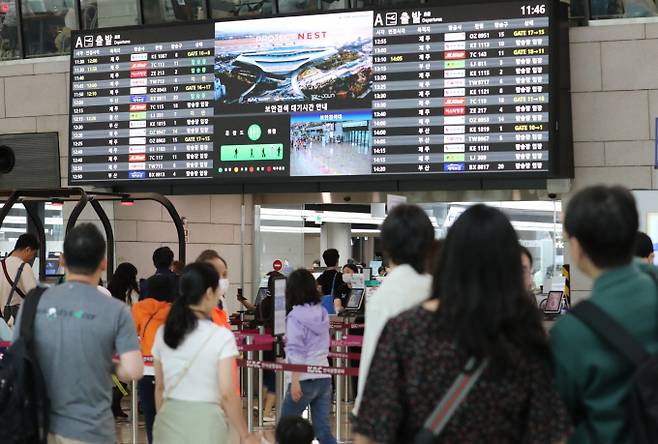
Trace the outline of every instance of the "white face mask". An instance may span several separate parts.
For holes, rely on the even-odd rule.
[[[351,274],[343,274],[343,279],[344,283],[348,284],[353,282],[352,281],[353,275]]]
[[[218,289],[219,293],[221,299],[224,299],[225,295],[229,289],[230,283],[229,279],[225,278],[221,278],[219,281],[219,285]]]

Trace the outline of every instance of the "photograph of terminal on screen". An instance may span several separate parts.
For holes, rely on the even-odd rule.
[[[215,84],[215,98],[218,104],[260,104],[290,102],[307,102],[358,99],[368,99],[371,92],[373,39],[371,11],[274,18],[216,23],[215,28]]]
[[[290,176],[366,175],[371,174],[372,161],[370,141],[372,114],[371,110],[300,114],[291,116],[291,135]]]

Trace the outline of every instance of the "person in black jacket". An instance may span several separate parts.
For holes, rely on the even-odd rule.
[[[272,334],[274,329],[274,288],[276,279],[284,278],[284,275],[276,271],[268,272],[268,288],[266,296],[256,306],[243,297],[239,301],[249,310],[255,312],[257,324],[265,326],[266,334]],[[266,422],[273,422],[275,418],[272,412],[276,399],[275,376],[274,372],[269,370],[264,370],[263,375],[263,383],[265,390],[265,399],[263,417]],[[274,350],[268,350],[263,352],[263,357],[264,361],[273,362],[277,359]]]

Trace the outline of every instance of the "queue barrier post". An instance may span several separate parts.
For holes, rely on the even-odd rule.
[[[282,418],[282,410],[283,402],[285,394],[285,381],[283,372],[276,372],[275,377],[276,405],[275,414],[277,422]],[[280,356],[280,344],[276,343],[277,350],[276,357]]]
[[[138,434],[138,412],[137,389],[137,381],[133,380],[131,384],[131,418],[132,444],[137,444]]]
[[[261,367],[258,371],[258,427],[262,429],[264,420],[263,416],[264,412],[263,411],[264,407],[263,402],[263,391],[264,373]],[[264,353],[261,349],[258,353],[258,359],[262,362],[264,358]],[[264,326],[259,326],[259,335],[265,335],[265,330]]]
[[[253,433],[254,429],[253,418],[253,368],[249,367],[247,369],[247,424],[249,433]],[[252,345],[255,339],[251,336],[246,336],[246,345]],[[247,353],[247,360],[253,360],[253,356],[254,352],[250,350]]]
[[[342,442],[341,424],[342,416],[342,404],[341,406],[342,398],[342,382],[343,378],[338,374],[336,377],[336,382],[335,386],[336,390],[336,437],[337,442]],[[343,333],[341,329],[337,329],[335,333],[336,341],[342,341]],[[339,368],[342,367],[342,358],[336,358],[336,363],[335,367]],[[336,351],[340,352],[342,351],[342,347],[338,347]]]

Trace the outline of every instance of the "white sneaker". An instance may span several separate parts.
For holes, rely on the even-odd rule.
[[[276,418],[272,416],[264,416],[263,418],[264,422],[275,422],[276,420]]]

